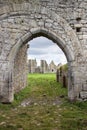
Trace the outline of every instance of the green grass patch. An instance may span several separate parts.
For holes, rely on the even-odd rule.
[[[67,100],[67,89],[62,87],[57,81],[56,83],[56,75],[54,74],[29,74],[28,77],[28,86],[20,92],[16,94],[15,94],[14,98],[15,96],[14,102],[11,104],[0,104],[0,130],[87,130],[87,102],[76,102],[72,103]],[[26,105],[23,105],[23,103],[26,103]],[[60,97],[63,96],[63,98]],[[28,102],[28,106],[27,104]]]

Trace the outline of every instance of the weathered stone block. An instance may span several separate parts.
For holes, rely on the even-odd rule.
[[[87,91],[84,91],[80,92],[80,97],[83,99],[87,99]]]
[[[87,91],[87,83],[85,83],[82,88],[83,91]]]

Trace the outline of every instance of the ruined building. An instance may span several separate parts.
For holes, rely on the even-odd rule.
[[[45,60],[41,60],[41,67],[40,65],[41,69],[41,73],[46,73],[50,70],[48,70],[48,65],[46,61]]]
[[[53,61],[48,65],[46,61],[47,60],[41,60],[40,62],[40,66],[37,66],[36,58],[35,60],[31,59],[29,59],[28,62],[28,72],[31,73],[51,73],[56,72],[57,68],[57,67],[54,63]]]
[[[36,71],[37,65],[36,58],[35,60],[31,59],[33,60],[29,59],[28,64],[28,72],[30,73],[34,73]]]
[[[51,63],[49,65],[49,71],[52,72],[56,72],[57,68],[57,67],[52,60]]]
[[[16,89],[20,90],[25,87],[26,87],[27,81],[27,74],[25,70],[26,66],[26,61],[25,63],[26,55],[26,46],[29,41],[36,37],[40,36],[44,36],[53,41],[60,47],[65,54],[67,59],[68,65],[68,98],[71,100],[82,100],[87,99],[87,0],[0,0],[0,102],[12,102],[14,98],[14,94],[16,91]]]

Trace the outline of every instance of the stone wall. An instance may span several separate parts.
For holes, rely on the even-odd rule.
[[[65,66],[60,66],[57,70],[56,75],[56,79],[58,83],[59,81],[62,85],[62,87],[68,88],[68,69],[67,65],[63,65]],[[66,68],[65,69],[65,67],[66,67]]]
[[[14,73],[13,77],[14,81],[13,79],[13,84],[14,92],[18,92],[26,86],[27,86],[27,77],[28,73],[27,62],[27,45],[25,44],[21,46],[15,58],[14,63],[14,70],[13,75]]]
[[[36,67],[37,69],[37,63],[35,58],[35,60],[33,59],[29,59],[28,62],[28,72],[31,73],[35,73]]]
[[[55,65],[53,61],[52,60],[50,64],[48,64],[46,60],[40,60],[40,66],[37,66],[37,62],[36,59],[29,59],[28,62],[28,72],[31,73],[55,73],[57,69],[58,66]]]
[[[69,68],[68,71],[68,96],[70,100],[82,98],[84,97],[87,98],[87,14],[87,1],[85,0],[31,0],[0,0],[0,92],[1,100],[6,99],[3,101],[10,101],[11,97],[14,93],[13,91],[15,87],[13,86],[15,85],[12,86],[14,79],[14,63],[16,63],[15,58],[16,60],[16,54],[18,54],[20,49],[19,50],[20,46],[26,43],[35,37],[41,36],[45,36],[50,39],[54,41],[63,51],[65,54],[67,58]]]
[[[51,72],[55,73],[54,72],[56,73],[58,66],[55,65],[53,61],[51,61],[51,63],[49,65],[49,72],[53,73]]]
[[[48,65],[46,61],[47,60],[41,60],[41,73],[47,73],[49,70]]]

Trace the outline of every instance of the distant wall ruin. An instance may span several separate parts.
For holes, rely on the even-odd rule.
[[[58,66],[55,65],[53,61],[48,65],[49,64],[45,61],[47,60],[40,60],[40,66],[37,66],[37,62],[35,58],[35,60],[33,59],[29,59],[28,62],[28,72],[31,73],[56,73],[56,71],[58,67]]]

